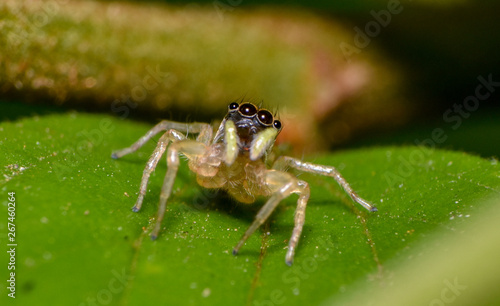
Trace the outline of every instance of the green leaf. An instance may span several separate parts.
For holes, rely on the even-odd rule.
[[[311,193],[304,230],[293,266],[289,268],[284,261],[287,243],[291,234],[296,197],[292,196],[283,203],[268,222],[248,240],[236,257],[230,252],[252,221],[260,205],[240,205],[223,194],[207,191],[195,184],[195,178],[184,163],[180,169],[159,238],[152,242],[148,235],[154,223],[161,185],[166,169],[165,162],[161,163],[152,176],[142,211],[132,213],[143,168],[155,145],[153,140],[136,153],[117,160],[110,159],[111,151],[129,146],[152,126],[99,115],[68,113],[28,118],[0,124],[1,201],[3,212],[0,221],[0,234],[6,238],[8,192],[16,192],[16,301],[21,305],[63,305],[212,304],[287,305],[333,303],[346,296],[362,295],[364,283],[384,286],[383,280],[391,273],[392,262],[411,264],[410,258],[419,256],[419,245],[439,231],[453,237],[461,227],[478,220],[486,196],[498,195],[500,170],[496,162],[461,153],[415,147],[380,147],[341,152],[307,160],[338,167],[359,195],[375,203],[380,211],[370,213],[355,205],[331,179],[305,174],[300,177],[311,183]],[[0,303],[11,302],[6,286],[0,288]],[[1,251],[0,264],[7,266],[9,259],[7,252]],[[3,278],[9,272],[4,267]]]
[[[349,292],[341,297],[334,296],[324,304],[337,303],[341,305],[443,305],[447,304],[474,305],[498,305],[500,298],[500,293],[497,289],[500,282],[500,263],[497,258],[500,251],[500,233],[498,229],[498,221],[500,217],[500,199],[497,197],[482,204],[485,209],[478,214],[467,224],[462,224],[452,229],[439,230],[425,239],[414,248],[404,251],[405,255],[399,256],[386,264],[384,276],[377,282],[370,282],[362,281]]]

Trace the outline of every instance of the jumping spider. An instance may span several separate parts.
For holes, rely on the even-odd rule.
[[[265,222],[280,202],[293,193],[299,194],[295,214],[295,223],[286,256],[286,264],[291,265],[304,223],[306,206],[310,195],[308,183],[284,171],[290,167],[301,171],[333,177],[352,199],[370,211],[378,211],[375,207],[355,193],[347,182],[334,167],[304,162],[298,159],[286,156],[277,158],[271,169],[266,168],[265,160],[282,128],[282,124],[268,110],[257,107],[248,101],[241,104],[234,102],[229,104],[227,113],[213,137],[214,128],[208,123],[182,123],[170,121],[161,121],[131,146],[113,153],[112,158],[117,159],[138,149],[159,132],[165,132],[160,138],[143,172],[138,199],[133,208],[134,212],[140,211],[151,172],[155,169],[162,155],[167,151],[167,162],[168,168],[162,187],[156,223],[151,235],[152,240],[157,238],[178,168],[181,154],[187,157],[190,170],[196,173],[198,184],[206,188],[222,188],[238,201],[244,203],[253,203],[257,196],[269,197],[267,201],[259,211],[251,225],[233,250],[235,255],[245,242],[259,226]],[[186,138],[186,133],[197,134],[196,140]]]

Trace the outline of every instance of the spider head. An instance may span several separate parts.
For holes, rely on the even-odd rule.
[[[238,135],[240,142],[240,148],[243,150],[249,150],[256,135],[267,129],[271,129],[276,131],[276,137],[282,128],[280,120],[274,119],[274,116],[267,109],[258,109],[254,104],[247,102],[240,104],[233,102],[228,107],[228,113],[226,116],[226,120],[230,120],[234,122],[236,129],[236,134]]]
[[[230,155],[226,159],[226,163],[230,164],[235,159],[237,152],[249,152],[251,160],[255,160],[263,156],[272,146],[277,136],[283,127],[279,119],[275,119],[272,113],[265,109],[260,109],[252,103],[246,102],[239,104],[233,101],[228,107],[228,111],[224,121],[224,141],[226,144],[226,153]]]

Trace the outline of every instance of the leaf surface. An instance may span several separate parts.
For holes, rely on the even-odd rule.
[[[376,284],[390,273],[385,267],[387,262],[419,255],[417,246],[438,230],[453,235],[456,228],[468,223],[483,209],[483,198],[500,193],[500,170],[496,162],[462,153],[414,147],[377,147],[339,152],[306,160],[337,167],[360,195],[377,205],[379,212],[370,213],[355,205],[332,179],[304,174],[299,176],[311,184],[311,196],[306,215],[306,222],[293,267],[288,267],[284,261],[288,239],[291,235],[296,196],[286,199],[267,223],[252,236],[236,257],[230,253],[262,204],[250,205],[239,204],[223,194],[208,191],[196,185],[194,176],[183,162],[177,178],[159,238],[153,242],[148,237],[154,223],[161,184],[167,168],[163,159],[152,176],[142,211],[132,212],[144,166],[156,143],[152,140],[138,152],[116,160],[110,158],[111,151],[130,145],[147,131],[151,126],[105,116],[79,113],[61,113],[0,123],[0,151],[2,207],[7,212],[7,192],[16,192],[16,302],[25,305],[89,305],[93,303],[110,305],[179,304],[317,305],[325,301],[333,302],[356,291],[360,282]],[[0,231],[6,236],[7,218],[0,219]],[[0,300],[11,302],[3,285]],[[7,252],[0,252],[0,262],[8,263]]]

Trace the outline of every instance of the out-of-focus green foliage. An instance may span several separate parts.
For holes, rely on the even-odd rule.
[[[0,43],[0,93],[34,103],[49,101],[71,107],[106,110],[122,117],[140,114],[152,117],[184,120],[188,117],[209,120],[218,117],[229,101],[243,99],[260,102],[278,112],[291,128],[280,136],[302,148],[325,147],[329,144],[342,141],[359,129],[377,125],[396,125],[407,120],[411,109],[401,97],[401,78],[390,61],[383,60],[377,53],[375,47],[347,52],[338,47],[344,43],[352,45],[356,33],[333,21],[328,21],[313,14],[296,10],[246,8],[245,10],[224,6],[169,6],[160,4],[106,3],[87,1],[27,1],[4,2],[0,8],[2,16]],[[340,115],[332,121],[330,115],[335,112]]]

